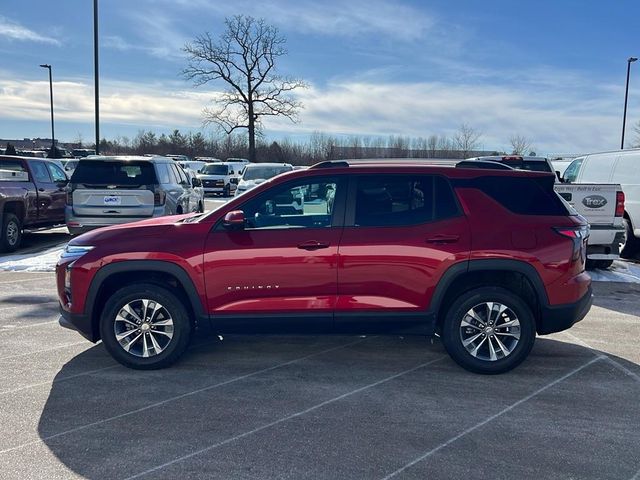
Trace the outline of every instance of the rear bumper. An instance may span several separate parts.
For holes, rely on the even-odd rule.
[[[541,313],[538,324],[538,334],[543,335],[562,331],[567,329],[583,319],[591,308],[593,300],[592,289],[590,285],[587,291],[577,302],[567,304],[550,306],[542,306]]]
[[[97,228],[134,222],[162,216],[171,215],[170,211],[166,205],[154,207],[152,215],[148,216],[138,216],[134,217],[120,216],[83,216],[75,215],[71,207],[68,206],[65,213],[65,219],[68,230],[72,234],[80,234]]]
[[[59,320],[59,323],[62,327],[77,331],[77,332],[90,341],[96,343],[99,339],[97,334],[94,330],[91,319],[88,315],[80,314],[76,314],[66,311],[60,304],[60,312],[61,316]]]

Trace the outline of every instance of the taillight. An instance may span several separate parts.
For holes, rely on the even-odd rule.
[[[625,195],[623,191],[617,191],[616,194],[616,200],[615,217],[623,217],[625,208]]]
[[[573,242],[572,261],[576,261],[581,257],[586,257],[586,246],[589,235],[589,225],[584,226],[574,227],[559,227],[553,228],[557,233],[572,240]]]
[[[163,190],[155,188],[154,193],[154,205],[157,206],[161,206],[165,204],[166,196],[166,192]]]

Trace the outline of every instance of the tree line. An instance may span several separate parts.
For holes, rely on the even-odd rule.
[[[530,143],[524,136],[513,136],[511,140],[514,150],[510,152],[481,151],[481,134],[473,128],[464,124],[453,136],[431,135],[424,137],[414,137],[397,135],[383,136],[344,135],[340,136],[319,132],[314,132],[304,139],[298,140],[287,138],[277,141],[271,141],[262,136],[257,138],[255,144],[255,160],[259,162],[282,162],[300,165],[310,165],[324,160],[370,158],[444,158],[459,159],[481,154],[528,153],[523,150],[515,152],[515,148],[529,147]],[[190,157],[212,157],[222,159],[232,157],[249,158],[250,147],[247,135],[235,134],[220,136],[213,134],[206,136],[201,132],[182,132],[176,128],[169,134],[163,133],[159,135],[152,131],[140,130],[135,137],[119,136],[111,140],[103,139],[100,145],[101,154],[129,154],[186,155]]]

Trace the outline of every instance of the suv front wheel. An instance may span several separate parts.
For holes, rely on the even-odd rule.
[[[527,357],[531,350],[536,336],[536,324],[531,310],[523,300],[508,290],[497,287],[484,287],[467,291],[457,298],[447,312],[443,325],[442,340],[445,348],[454,361],[464,368],[475,373],[492,374],[504,373],[516,367]]]
[[[100,321],[100,331],[102,340],[109,353],[120,363],[130,368],[146,370],[164,368],[174,363],[186,350],[192,330],[187,310],[180,299],[167,289],[153,284],[140,284],[125,287],[117,291],[108,299]]]

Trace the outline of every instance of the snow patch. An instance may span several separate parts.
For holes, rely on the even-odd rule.
[[[640,283],[640,265],[620,260],[616,260],[610,268],[606,270],[597,269],[588,271],[593,281],[606,282]]]
[[[0,270],[5,271],[41,272],[53,272],[63,250],[65,244],[62,244],[36,254],[25,254],[9,255],[0,257]]]

